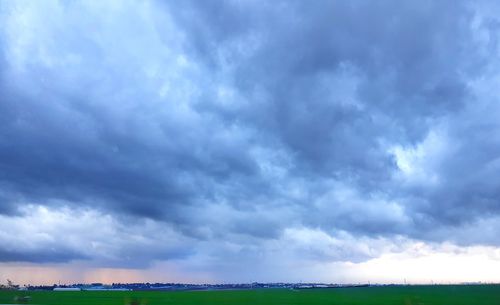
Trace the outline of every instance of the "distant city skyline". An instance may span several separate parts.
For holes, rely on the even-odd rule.
[[[304,282],[345,283],[429,283],[500,282],[500,153],[499,40],[500,4],[493,1],[137,1],[16,1],[0,1],[0,283],[10,279],[21,285],[84,282],[176,282],[199,283]]]

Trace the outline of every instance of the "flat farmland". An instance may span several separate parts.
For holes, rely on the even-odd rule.
[[[27,304],[64,305],[123,305],[132,304],[153,305],[158,304],[181,305],[253,305],[257,304],[270,305],[391,305],[500,305],[500,285],[484,285],[456,286],[449,285],[445,286],[396,286],[299,290],[279,289],[233,290],[193,291],[87,291],[65,292],[43,291],[0,291],[0,304],[17,304],[16,297],[30,296],[31,298]]]

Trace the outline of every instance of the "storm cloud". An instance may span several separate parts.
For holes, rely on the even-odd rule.
[[[265,258],[261,279],[284,254],[291,261],[361,262],[391,251],[404,251],[401,244],[408,240],[432,244],[451,243],[463,246],[500,246],[495,234],[499,229],[500,194],[498,174],[500,153],[497,86],[499,21],[490,2],[434,1],[272,1],[93,2],[9,1],[0,3],[0,217],[5,221],[0,236],[0,261],[42,263],[86,261],[97,266],[142,268],[158,261],[185,260],[193,262],[190,268],[216,272],[223,278],[242,266],[236,262],[251,265]],[[478,225],[486,234],[480,235],[473,227]]]

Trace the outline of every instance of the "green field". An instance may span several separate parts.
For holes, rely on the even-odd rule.
[[[206,305],[253,305],[257,304],[270,305],[322,305],[351,304],[368,305],[373,304],[383,305],[400,304],[427,305],[431,304],[440,305],[494,305],[500,305],[500,285],[480,285],[476,286],[419,286],[346,288],[338,289],[318,289],[304,290],[270,289],[219,291],[167,291],[163,292],[147,291],[132,291],[128,292],[108,291],[55,292],[49,291],[0,291],[0,304],[15,304],[15,297],[28,295],[32,298],[27,304],[66,305],[123,305],[132,304],[134,300],[139,304]]]

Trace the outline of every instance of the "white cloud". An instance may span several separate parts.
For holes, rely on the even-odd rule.
[[[140,220],[129,218],[117,219],[112,215],[89,209],[72,209],[65,207],[54,209],[36,205],[29,205],[22,207],[20,216],[10,216],[0,215],[0,246],[3,250],[12,252],[25,251],[33,253],[32,261],[37,262],[37,255],[49,250],[57,261],[57,256],[69,251],[84,256],[68,257],[61,260],[87,260],[96,265],[109,264],[140,266],[148,265],[151,259],[162,259],[189,255],[192,240],[175,232],[171,226],[151,220]]]

